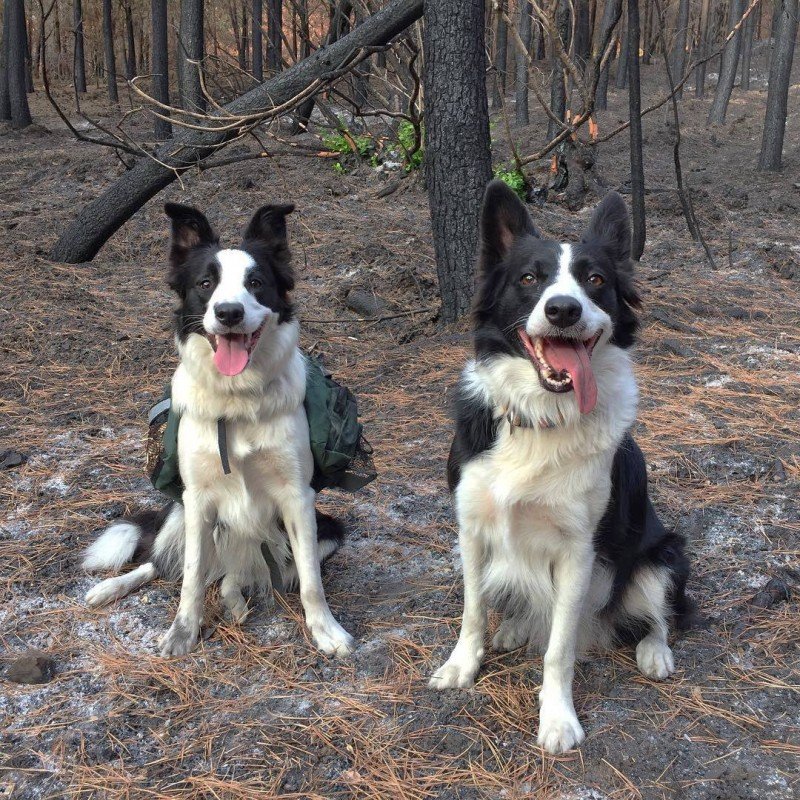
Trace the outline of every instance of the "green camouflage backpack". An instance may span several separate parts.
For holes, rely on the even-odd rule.
[[[377,475],[371,458],[372,448],[364,438],[362,426],[358,419],[357,402],[352,393],[333,379],[316,360],[306,356],[306,391],[304,405],[308,419],[310,443],[314,462],[312,485],[316,492],[329,487],[354,492],[371,482]],[[180,414],[172,409],[169,385],[162,400],[149,411],[146,450],[146,471],[154,487],[175,501],[181,502],[183,489],[179,468],[177,443]],[[221,457],[224,471],[229,472],[225,442],[225,428],[223,422],[219,428]]]

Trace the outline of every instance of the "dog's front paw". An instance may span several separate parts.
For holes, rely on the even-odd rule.
[[[321,624],[310,626],[312,637],[317,648],[326,655],[340,657],[346,657],[353,652],[355,645],[354,638],[333,618]]]
[[[573,708],[564,703],[559,702],[551,704],[543,704],[540,711],[540,718],[537,744],[551,754],[561,754],[579,745],[585,739],[585,734],[578,720]]]
[[[106,605],[118,599],[119,595],[116,588],[116,578],[109,578],[97,584],[88,591],[85,596],[85,601],[88,606],[94,608]]]
[[[438,690],[461,688],[469,688],[473,685],[480,666],[482,655],[481,651],[474,655],[458,653],[454,651],[448,660],[434,673],[429,682],[429,687]]]
[[[180,619],[176,618],[169,630],[162,638],[160,642],[160,652],[162,657],[178,656],[187,654],[192,650],[198,641],[200,629],[200,625],[191,625]]]
[[[643,675],[652,679],[662,680],[668,678],[675,670],[673,655],[668,645],[664,642],[652,639],[648,636],[638,643],[636,650],[636,656],[638,668]]]

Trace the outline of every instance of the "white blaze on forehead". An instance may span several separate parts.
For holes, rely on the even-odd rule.
[[[214,308],[218,303],[240,303],[244,309],[244,320],[238,328],[241,332],[250,333],[258,329],[271,310],[258,302],[246,285],[247,274],[256,264],[252,256],[243,250],[233,249],[225,249],[217,252],[216,257],[219,267],[219,281],[208,303],[203,322],[205,329],[210,333],[222,333],[228,330],[215,319]]]
[[[556,296],[567,296],[575,299],[580,303],[582,311],[580,323],[584,326],[587,334],[592,335],[601,329],[610,330],[610,317],[590,299],[572,272],[573,254],[572,244],[560,244],[560,251],[558,261],[558,271],[554,281],[548,285],[530,315],[525,327],[529,336],[534,337],[552,331],[552,326],[545,316],[544,309],[549,299]]]

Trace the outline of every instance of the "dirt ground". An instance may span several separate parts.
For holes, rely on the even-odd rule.
[[[436,286],[426,195],[414,176],[385,198],[376,196],[393,180],[365,166],[340,177],[322,160],[288,155],[183,177],[133,218],[90,264],[70,266],[48,263],[45,254],[79,207],[102,191],[124,168],[109,152],[73,142],[37,94],[32,103],[40,128],[0,136],[0,228],[3,237],[0,303],[0,449],[21,452],[26,463],[0,471],[0,668],[33,647],[51,658],[54,672],[43,685],[22,685],[0,676],[0,796],[20,798],[498,798],[754,800],[798,797],[800,634],[796,596],[799,576],[800,292],[800,85],[792,86],[783,174],[755,172],[765,96],[763,64],[757,60],[755,90],[734,95],[725,127],[705,129],[708,100],[682,102],[684,171],[717,265],[712,270],[687,233],[675,192],[667,114],[659,110],[645,119],[648,245],[637,274],[645,298],[643,338],[636,355],[643,399],[635,434],[649,459],[654,499],[662,517],[686,535],[695,569],[689,586],[703,613],[698,628],[673,643],[679,671],[664,684],[642,678],[629,649],[597,656],[576,671],[576,708],[589,736],[580,750],[554,758],[535,746],[536,700],[542,662],[523,653],[490,654],[474,689],[441,694],[427,690],[426,681],[454,644],[462,601],[456,535],[443,471],[449,440],[448,396],[470,347],[466,329],[435,326]],[[356,390],[381,477],[355,497],[326,493],[320,503],[346,520],[350,538],[325,567],[324,581],[334,613],[359,641],[350,661],[334,661],[316,653],[301,625],[297,595],[276,609],[258,607],[241,628],[225,623],[212,590],[208,639],[189,657],[163,661],[154,647],[177,608],[178,586],[160,581],[104,610],[88,610],[82,597],[95,580],[79,569],[80,553],[109,519],[159,501],[142,472],[145,415],[175,368],[165,270],[167,225],[160,206],[166,199],[198,204],[231,242],[257,205],[291,199],[300,209],[291,221],[304,345],[321,354],[334,373]],[[627,135],[599,147],[595,174],[605,185],[626,190]],[[576,236],[589,211],[571,212],[556,200],[533,212],[547,234]],[[349,288],[364,288],[388,301],[383,322],[359,322],[343,303]],[[597,115],[601,133],[626,117],[626,95],[612,91],[610,110]],[[542,118],[515,134],[524,153],[541,143]],[[660,91],[660,68],[644,67],[649,97]],[[507,151],[499,122],[494,131],[500,156]]]

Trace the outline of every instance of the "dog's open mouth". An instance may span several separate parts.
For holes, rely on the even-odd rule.
[[[226,376],[234,376],[240,374],[247,367],[252,353],[258,342],[264,327],[263,323],[257,330],[249,334],[238,333],[220,334],[206,334],[214,352],[214,363],[220,373]]]
[[[593,410],[597,401],[597,387],[591,364],[591,355],[603,331],[586,340],[567,338],[536,337],[533,341],[523,328],[518,328],[518,335],[529,357],[537,372],[541,385],[550,392],[559,393],[574,391],[580,412],[585,415]]]

